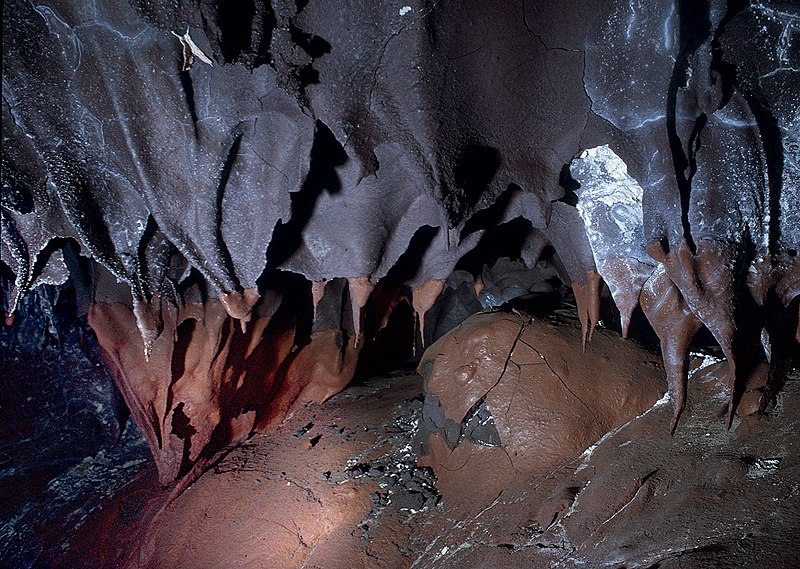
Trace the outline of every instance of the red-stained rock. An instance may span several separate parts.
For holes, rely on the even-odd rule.
[[[348,279],[348,288],[350,296],[352,313],[352,317],[355,333],[355,346],[361,345],[362,335],[362,330],[363,310],[367,303],[376,283],[368,277],[353,277]]]
[[[424,347],[426,342],[425,327],[425,316],[428,310],[432,307],[444,288],[445,279],[431,279],[414,289],[412,296],[412,303],[419,329],[419,333],[422,347]]]
[[[489,461],[500,470],[482,476],[479,495],[492,498],[502,489],[532,475],[542,475],[572,460],[603,435],[649,408],[664,393],[663,372],[657,356],[600,329],[582,354],[578,325],[575,321],[558,322],[528,318],[520,314],[487,313],[473,316],[429,348],[419,366],[427,375],[427,394],[440,402],[446,424],[431,434],[424,463],[435,469],[447,500],[447,489],[470,477],[468,464]],[[465,424],[481,403],[487,407],[499,439],[497,446],[481,446],[468,439]],[[462,433],[454,437],[451,433],[454,427]]]
[[[175,306],[154,296],[154,302],[138,305],[138,312],[125,303],[94,303],[89,310],[89,322],[96,333],[107,364],[137,424],[145,435],[158,467],[161,482],[167,484],[199,465],[199,473],[207,460],[224,447],[245,440],[250,434],[279,424],[294,406],[314,401],[320,403],[342,390],[353,378],[364,342],[362,332],[352,334],[346,321],[338,322],[343,328],[324,327],[299,340],[294,317],[285,310],[274,315],[282,300],[266,296],[259,305],[257,293],[245,291],[244,295],[227,297],[237,299],[235,317],[231,315],[231,304],[215,299]],[[388,321],[392,311],[403,298],[396,286],[371,298],[372,283],[364,284],[350,304],[355,318],[369,302],[368,344]],[[326,310],[337,315],[348,306],[344,298],[331,294]],[[240,303],[247,301],[247,315]],[[160,331],[156,333],[156,315]],[[248,320],[248,327],[238,325]]]
[[[242,291],[234,291],[227,293],[220,293],[219,298],[230,317],[240,320],[242,331],[245,331],[246,323],[251,319],[251,312],[258,300],[260,296],[257,289],[253,288],[249,288]]]
[[[634,310],[639,303],[639,299],[642,288],[653,271],[653,267],[633,258],[610,257],[598,263],[598,271],[608,286],[614,301],[620,313],[622,336],[627,337],[630,325],[631,317]]]
[[[287,373],[287,384],[301,389],[295,397],[298,404],[304,404],[312,401],[321,403],[342,390],[352,379],[358,360],[361,345],[355,345],[353,338],[345,339],[345,335],[339,330],[327,330],[313,333],[309,344],[303,348],[292,362]]]
[[[580,453],[543,472],[514,470],[525,464],[512,445],[495,446],[464,440],[453,449],[441,432],[427,438],[427,453],[414,464],[413,426],[425,411],[419,397],[423,383],[419,377],[380,378],[349,388],[323,405],[299,406],[281,426],[236,448],[166,507],[164,495],[153,495],[146,507],[130,503],[143,497],[135,485],[95,514],[89,527],[110,529],[96,536],[82,529],[56,567],[92,566],[142,568],[181,567],[312,567],[361,569],[387,567],[428,569],[594,567],[789,567],[800,521],[796,488],[800,462],[794,441],[800,415],[796,372],[768,417],[734,417],[734,428],[726,432],[719,420],[727,408],[727,364],[716,357],[691,357],[687,410],[674,437],[665,436],[673,415],[663,399],[614,427]],[[613,337],[605,349],[609,362],[594,358],[594,368],[570,370],[567,385],[581,387],[571,374],[587,374],[591,381],[622,359],[623,370],[637,350]],[[763,369],[747,381],[746,389],[756,389],[763,380]],[[523,382],[508,402],[512,414],[517,396],[526,397]],[[422,462],[436,466],[438,483],[428,476]],[[547,338],[540,333],[538,348],[549,357]],[[650,385],[647,359],[642,363],[644,387]],[[594,410],[605,412],[598,397],[586,403]],[[599,330],[592,345],[607,340],[605,331]],[[574,332],[579,324],[560,322]],[[536,392],[544,399],[554,398],[544,390]],[[125,511],[141,512],[138,518]]]
[[[702,326],[701,322],[688,307],[679,290],[663,270],[658,270],[648,280],[641,291],[640,302],[644,312],[660,339],[662,355],[673,409],[672,433],[676,428],[686,402],[686,386],[688,378],[688,359],[691,342]]]
[[[106,362],[136,421],[146,438],[156,461],[162,483],[167,483],[185,473],[203,455],[207,458],[225,445],[241,441],[249,435],[261,413],[270,411],[263,396],[272,387],[281,365],[290,352],[294,339],[294,329],[270,329],[270,318],[257,318],[246,333],[242,333],[222,302],[211,299],[206,302],[183,305],[178,309],[168,303],[163,303],[163,331],[153,343],[147,359],[134,311],[124,303],[95,303],[90,307],[89,322],[97,335]]]
[[[600,285],[601,281],[600,276],[595,270],[587,271],[585,282],[581,282],[573,281],[572,286],[576,302],[578,314],[581,324],[581,330],[582,346],[585,350],[587,339],[592,340],[594,330],[600,319]]]

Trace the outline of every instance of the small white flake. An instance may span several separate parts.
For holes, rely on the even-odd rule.
[[[213,62],[195,43],[190,36],[188,27],[184,35],[180,35],[174,32],[171,32],[180,42],[183,48],[183,55],[184,59],[182,71],[188,71],[192,66],[195,57],[196,57],[205,63],[213,67]]]
[[[412,11],[412,8],[409,6],[403,6],[399,11],[399,15],[402,16],[403,16]]]

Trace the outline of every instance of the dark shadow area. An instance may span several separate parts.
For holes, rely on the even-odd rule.
[[[254,67],[263,64],[267,64],[271,62],[272,57],[271,48],[273,32],[277,25],[277,21],[273,7],[269,2],[258,2],[256,5],[256,15],[254,19],[254,33],[258,32],[259,38],[257,50],[252,62]]]
[[[502,310],[518,310],[536,318],[543,318],[549,316],[557,309],[563,306],[565,296],[570,297],[569,300],[573,300],[570,289],[566,287],[562,288],[559,281],[553,283],[553,290],[550,292],[532,293],[512,299],[499,308]]]
[[[311,61],[297,69],[295,73],[299,85],[299,89],[302,97],[305,98],[305,89],[307,86],[319,83],[319,71],[313,67],[313,60],[321,57],[331,52],[331,44],[321,37],[308,33],[289,23],[289,31],[292,42],[303,50],[311,59]]]
[[[453,170],[454,182],[463,192],[463,202],[460,209],[462,214],[472,209],[484,195],[495,176],[502,162],[500,151],[496,148],[472,144],[464,147],[461,151]]]
[[[93,265],[91,260],[81,255],[80,254],[80,246],[73,239],[69,239],[67,243],[61,248],[65,264],[69,273],[69,283],[75,295],[75,302],[76,306],[75,311],[76,315],[81,318],[86,316],[93,298]]]
[[[135,275],[135,282],[131,289],[142,298],[150,300],[151,296],[160,292],[164,271],[168,265],[171,254],[175,249],[173,245],[165,239],[152,215],[148,215],[146,226],[138,245],[137,252],[137,260],[138,264]],[[149,282],[147,276],[158,277]]]
[[[171,363],[172,384],[185,374],[186,358],[193,333],[198,322],[193,318],[188,318],[179,324],[175,332],[175,339]],[[171,408],[171,401],[167,400],[167,408]],[[172,397],[172,391],[168,390],[168,396]]]
[[[800,362],[800,345],[792,340],[791,330],[797,330],[800,326],[800,297],[795,297],[786,309],[773,312],[773,316],[767,319],[766,323],[773,345],[766,387],[760,402],[760,413],[764,413],[767,406],[784,386],[788,372]],[[781,302],[773,293],[768,298],[768,304],[775,306]]]
[[[460,241],[476,231],[488,229],[497,225],[502,219],[511,201],[516,194],[523,191],[517,184],[510,184],[495,200],[493,204],[486,208],[478,211],[467,220],[460,234]]]
[[[768,210],[769,216],[768,239],[768,250],[771,255],[779,254],[781,235],[780,231],[781,209],[781,195],[783,188],[784,150],[781,130],[774,116],[768,107],[763,101],[764,97],[757,93],[742,92],[745,97],[758,125],[762,146],[767,162],[768,186]]]
[[[307,53],[313,59],[319,58],[326,54],[330,53],[332,47],[330,43],[321,37],[306,32],[295,26],[290,23],[289,28],[290,36],[293,42]]]
[[[336,168],[345,164],[349,158],[331,131],[323,122],[317,121],[315,134],[311,152],[310,169],[300,191],[291,194],[291,216],[288,222],[281,220],[277,222],[267,252],[267,268],[277,268],[293,255],[302,244],[302,233],[313,213],[318,199],[324,190],[336,195],[342,188]]]
[[[30,182],[21,179],[20,175],[11,165],[6,156],[5,147],[2,157],[2,168],[3,180],[2,191],[0,191],[0,206],[23,215],[33,211],[34,204],[32,195],[26,186],[31,185]]]
[[[198,118],[196,110],[195,94],[190,72],[188,71],[181,71],[179,75],[182,88],[184,93],[184,97],[192,122],[195,138],[198,138],[198,130],[197,128]]]
[[[783,139],[781,129],[769,105],[769,98],[762,92],[760,77],[747,75],[748,66],[738,66],[725,60],[725,52],[721,44],[728,24],[738,15],[750,6],[745,0],[728,0],[727,10],[715,31],[712,43],[712,56],[711,69],[717,74],[716,81],[720,82],[722,97],[719,108],[726,106],[737,89],[743,95],[757,123],[764,155],[767,163],[768,190],[767,205],[769,215],[768,248],[770,255],[778,254],[780,247],[781,196],[783,185],[784,156]]]
[[[63,180],[60,187],[59,196],[67,217],[77,231],[83,243],[91,244],[91,252],[93,257],[107,268],[118,279],[128,280],[127,273],[118,255],[107,224],[104,219],[104,211],[96,201],[92,181],[76,178]],[[85,212],[93,212],[93,215],[86,215]]]
[[[409,243],[407,249],[398,259],[394,265],[388,272],[384,279],[387,283],[391,283],[398,286],[411,279],[417,274],[422,261],[423,256],[430,246],[434,238],[440,232],[440,227],[435,227],[424,225],[415,232]]]
[[[197,434],[197,430],[192,426],[190,420],[183,411],[185,404],[184,402],[180,402],[173,411],[171,425],[171,433],[184,441],[183,455],[178,477],[181,477],[188,473],[192,466],[190,459],[191,440],[194,435]]]
[[[393,309],[386,325],[382,330],[375,331],[375,322],[368,319],[365,325],[367,333],[375,338],[371,341],[366,343],[360,354],[352,384],[361,384],[371,378],[381,376],[400,371],[405,372],[411,372],[415,369],[419,354],[415,356],[413,349],[415,318],[413,311],[408,302],[402,300]],[[372,316],[375,311],[368,311],[368,316]]]
[[[475,248],[464,255],[456,265],[455,270],[465,270],[477,276],[482,273],[484,265],[493,266],[500,257],[507,257],[513,261],[519,259],[522,247],[531,230],[531,222],[523,217],[517,217],[509,222],[487,229]]]
[[[678,134],[677,121],[677,107],[679,91],[689,82],[691,75],[690,58],[711,34],[710,7],[708,1],[679,0],[676,7],[679,18],[679,52],[676,58],[667,92],[666,126],[680,198],[681,212],[681,223],[683,230],[683,236],[692,254],[696,251],[688,217],[691,192],[691,178],[694,172],[691,168],[691,159],[684,150],[683,142]],[[696,125],[691,137],[696,138],[705,123],[704,115]]]
[[[230,146],[224,162],[220,171],[220,177],[217,189],[215,208],[215,234],[217,245],[223,265],[223,269],[226,275],[234,284],[237,290],[241,290],[241,285],[237,277],[231,254],[223,237],[222,232],[223,218],[222,220],[223,203],[228,182],[229,182],[232,170],[238,157],[243,137],[243,132],[237,127],[231,134],[233,139]]]
[[[578,196],[576,192],[581,187],[579,182],[578,182],[572,177],[569,164],[565,164],[559,174],[559,184],[565,191],[564,195],[558,200],[567,204],[573,207],[576,207],[579,200]]]
[[[208,286],[207,282],[201,273],[196,268],[192,267],[189,272],[188,276],[176,286],[178,293],[184,302],[204,302],[209,298],[208,291]]]
[[[221,33],[220,47],[226,63],[234,63],[242,54],[251,51],[253,25],[256,9],[254,0],[228,0],[218,4],[218,22]]]
[[[121,396],[104,366],[97,341],[84,316],[78,316],[80,292],[68,285],[41,285],[22,299],[12,325],[0,325],[0,409],[3,419],[0,423],[0,523],[4,528],[0,556],[9,567],[49,566],[45,564],[34,565],[45,545],[63,542],[81,519],[100,503],[103,493],[114,489],[115,476],[126,475],[151,459],[146,444],[133,423],[125,427],[129,415]],[[112,461],[118,470],[112,472],[105,469]]]

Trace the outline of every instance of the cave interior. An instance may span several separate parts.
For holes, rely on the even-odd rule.
[[[40,0],[4,0],[0,281],[0,496],[0,562],[8,567],[348,567],[788,567],[800,542],[800,258],[800,5],[786,0],[553,0],[302,0]]]

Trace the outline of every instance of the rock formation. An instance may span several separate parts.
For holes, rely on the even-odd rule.
[[[760,403],[762,411],[780,384],[797,340],[800,285],[800,169],[800,13],[792,3],[773,1],[541,2],[284,2],[44,1],[34,4],[12,0],[4,4],[3,41],[2,258],[3,301],[9,323],[22,297],[41,283],[88,282],[82,298],[114,378],[156,458],[164,483],[206,463],[217,451],[282,418],[295,403],[328,398],[346,385],[383,333],[419,351],[475,309],[548,288],[554,277],[574,289],[585,344],[600,317],[600,292],[605,282],[621,314],[624,332],[639,303],[661,341],[676,427],[684,405],[688,349],[694,335],[705,326],[721,346],[731,366],[729,424],[748,375],[763,361],[769,362],[768,385]],[[514,279],[504,281],[504,257],[516,262]],[[446,299],[465,313],[447,322]],[[413,325],[397,313],[411,310]]]

